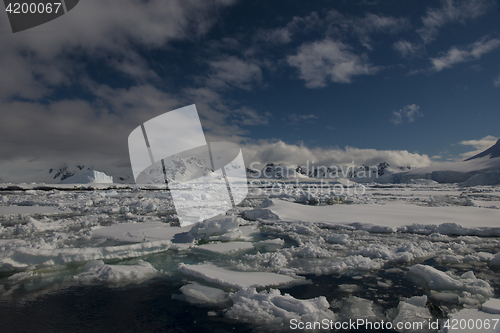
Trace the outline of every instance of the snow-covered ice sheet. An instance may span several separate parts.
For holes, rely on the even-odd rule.
[[[218,254],[233,254],[237,252],[247,251],[253,249],[253,245],[249,242],[228,242],[226,243],[211,243],[199,245],[194,249],[199,249],[210,252]]]
[[[39,214],[59,214],[64,213],[69,211],[53,206],[0,206],[0,216],[12,215],[25,214],[32,214],[30,215]]]
[[[245,211],[244,216],[249,219],[256,220],[306,221],[327,224],[333,226],[354,228],[378,232],[411,231],[419,228],[445,234],[464,234],[496,236],[500,236],[500,210],[472,207],[425,207],[401,203],[395,203],[380,205],[371,204],[355,205],[309,206],[274,199],[265,202],[263,208]]]
[[[92,229],[92,235],[97,238],[104,238],[117,240],[125,242],[130,242],[134,243],[141,242],[146,242],[162,240],[166,240],[178,243],[192,243],[194,238],[188,233],[192,226],[184,227],[171,226],[161,222],[145,222],[143,223],[122,223],[104,227],[100,227]]]
[[[58,266],[74,263],[85,262],[94,260],[119,259],[134,258],[144,256],[150,254],[166,251],[170,248],[171,241],[156,241],[127,245],[102,247],[82,248],[44,249],[28,247],[13,248],[0,254],[0,271],[12,271],[16,269],[21,269],[33,266],[37,267]]]
[[[261,288],[269,286],[279,286],[288,285],[295,283],[303,282],[304,278],[266,272],[246,272],[229,270],[209,264],[189,265],[181,263],[178,268],[179,272],[204,280],[208,282],[235,289],[250,288]]]

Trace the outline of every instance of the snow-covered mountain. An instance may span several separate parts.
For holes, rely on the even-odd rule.
[[[340,165],[336,166],[302,165],[293,165],[280,163],[276,164],[271,162],[266,164],[261,170],[247,168],[247,175],[250,180],[256,178],[263,179],[336,179],[345,178],[360,182],[373,182],[385,175],[390,175],[410,170],[411,166],[397,167],[392,167],[386,161],[372,166],[366,165],[356,166]]]
[[[430,179],[442,183],[454,183],[456,182],[473,185],[492,185],[500,183],[500,179],[496,180],[495,176],[495,172],[500,171],[500,139],[493,146],[482,152],[474,156],[463,161],[444,163],[421,168],[417,168],[406,172],[395,175],[385,180],[388,182],[406,182],[412,179]],[[473,177],[475,177],[475,181],[467,183]],[[477,176],[475,175],[488,174],[489,175]]]
[[[113,177],[106,175],[105,173],[94,170],[85,172],[79,173],[64,179],[59,184],[79,184],[100,183],[113,183]]]
[[[206,159],[195,157],[182,158],[178,156],[173,156],[172,158],[164,162],[165,168],[165,173],[164,173],[162,163],[156,163],[145,170],[141,174],[137,179],[137,183],[146,184],[165,184],[165,174],[170,181],[174,181],[181,182],[208,175],[212,170],[210,166],[210,162]]]
[[[133,178],[128,174],[118,174],[111,170],[107,170],[97,171],[95,167],[91,165],[86,166],[80,164],[78,165],[66,166],[55,168],[50,168],[47,170],[41,170],[37,176],[36,182],[55,183],[68,183],[65,181],[69,178],[90,172],[95,171],[104,173],[109,176],[113,178],[113,182],[118,183],[134,183]]]

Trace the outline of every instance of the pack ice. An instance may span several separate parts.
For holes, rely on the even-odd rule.
[[[63,185],[10,184],[0,185],[0,294],[6,298],[23,290],[37,290],[37,295],[74,285],[121,287],[128,284],[144,289],[150,281],[167,280],[179,287],[173,299],[212,310],[228,319],[241,321],[269,331],[288,331],[290,321],[346,320],[354,318],[395,323],[409,321],[429,321],[459,318],[494,318],[499,315],[497,295],[500,240],[500,188],[496,186],[469,186],[423,182],[408,184],[366,184],[364,194],[339,195],[322,191],[306,191],[312,184],[318,189],[325,183],[269,181],[256,184],[242,204],[224,214],[190,226],[180,227],[170,194],[160,187],[113,184],[104,187],[92,184],[73,189]],[[272,189],[291,189],[280,193]],[[25,297],[38,297],[26,292]]]

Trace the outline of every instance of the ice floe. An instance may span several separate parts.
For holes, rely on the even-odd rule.
[[[296,299],[288,294],[282,295],[279,290],[273,289],[266,291],[257,292],[255,288],[246,288],[230,295],[234,305],[224,314],[228,317],[240,321],[251,323],[259,327],[263,327],[268,331],[290,331],[294,324],[320,322],[325,319],[335,321],[337,316],[329,309],[329,304],[325,297],[322,296],[311,299]]]
[[[85,284],[90,284],[103,283],[117,285],[122,285],[130,283],[139,283],[152,277],[157,276],[160,272],[154,268],[151,264],[139,259],[135,265],[112,265],[106,264],[101,260],[96,261],[91,261],[81,268],[83,272],[76,275],[72,278],[80,283]]]
[[[180,290],[184,297],[184,299],[178,295],[173,296],[173,298],[186,301],[193,304],[200,305],[226,307],[230,305],[230,300],[228,296],[228,293],[223,290],[217,288],[209,287],[197,284],[188,284],[181,287]]]
[[[235,271],[222,268],[210,264],[188,265],[180,263],[178,267],[179,272],[222,286],[236,289],[249,288],[261,288],[271,286],[280,286],[303,282],[305,279],[298,276],[291,276],[266,272],[249,272]]]
[[[194,248],[218,254],[233,254],[237,252],[242,252],[250,250],[254,248],[250,242],[229,242],[225,243],[209,243],[200,245]]]
[[[493,296],[493,289],[488,282],[475,277],[472,271],[467,272],[459,276],[453,276],[430,266],[418,264],[411,267],[409,271],[410,276],[417,282],[429,290],[441,292],[436,294],[430,294],[436,298],[442,300],[446,298],[450,302],[455,302],[465,304],[477,304],[484,301]]]
[[[495,236],[500,236],[500,227],[498,223],[500,219],[500,211],[491,209],[472,207],[425,207],[401,203],[393,203],[381,205],[366,204],[362,205],[340,205],[315,207],[273,199],[268,199],[263,204],[263,208],[245,211],[244,216],[251,220],[276,221],[306,221],[325,224],[331,227],[339,227],[365,230],[373,232],[387,232],[404,231],[429,233],[436,232],[444,234]],[[480,220],[475,219],[478,215],[482,216]]]

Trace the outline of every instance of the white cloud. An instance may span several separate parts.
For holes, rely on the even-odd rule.
[[[245,61],[233,56],[227,56],[227,57],[214,61],[209,61],[211,72],[206,82],[208,86],[219,89],[223,89],[235,87],[246,90],[250,90],[253,85],[259,83],[262,79],[262,71],[258,65],[251,61]]]
[[[446,54],[436,58],[430,58],[433,67],[431,68],[435,71],[440,71],[446,68],[449,68],[458,63],[467,62],[479,59],[485,54],[492,51],[500,46],[500,39],[493,39],[487,40],[483,38],[478,41],[471,44],[462,49],[459,49],[455,46],[450,48]]]
[[[397,125],[402,124],[405,120],[405,119],[410,123],[414,121],[416,117],[422,117],[423,115],[419,110],[419,106],[415,104],[411,104],[404,107],[398,111],[393,111],[393,117],[390,121]]]
[[[259,113],[250,107],[244,106],[237,109],[232,112],[233,119],[236,118],[236,123],[242,125],[246,126],[265,125],[269,124],[269,118],[273,115],[269,112]]]
[[[467,146],[472,146],[475,150],[460,154],[461,158],[469,158],[473,156],[478,154],[494,145],[497,142],[498,138],[494,136],[490,135],[489,135],[477,140],[464,140],[459,142],[460,145]]]
[[[496,87],[500,87],[500,74],[494,81],[494,86]]]
[[[311,121],[318,118],[316,115],[312,114],[307,114],[299,115],[294,113],[287,115],[287,118],[284,118],[283,121],[290,125],[291,124],[297,124],[301,122]]]
[[[404,166],[421,167],[431,165],[431,160],[428,156],[409,152],[405,150],[390,150],[360,149],[351,147],[339,148],[310,148],[303,145],[296,145],[288,144],[282,141],[269,141],[263,140],[256,143],[250,143],[242,145],[246,164],[249,165],[253,162],[262,163],[253,165],[259,167],[263,167],[263,164],[268,162],[283,163],[295,165],[306,165],[307,162],[326,166],[350,164],[354,162],[356,164],[374,165],[382,162],[386,162],[393,166]]]
[[[405,40],[401,40],[399,41],[398,41],[393,44],[393,48],[397,51],[404,57],[406,57],[414,55],[422,51],[422,44],[412,43]]]
[[[330,10],[327,15],[327,34],[336,37],[342,37],[346,34],[350,33],[358,37],[361,44],[371,50],[372,48],[371,35],[378,33],[394,34],[408,28],[410,25],[408,19],[404,18],[397,18],[390,16],[385,16],[372,13],[368,13],[363,17],[357,17],[345,15],[336,10]]]
[[[465,23],[466,20],[476,18],[486,13],[489,8],[495,3],[491,0],[441,0],[441,6],[437,8],[428,8],[426,14],[422,17],[423,27],[417,31],[426,44],[434,40],[440,28],[449,23],[454,22]]]
[[[183,0],[164,1],[160,0],[143,1],[131,0],[121,0],[119,6],[112,0],[81,1],[75,9],[67,14],[42,26],[14,34],[3,34],[1,42],[0,65],[0,99],[15,96],[31,99],[37,99],[49,93],[53,87],[86,77],[86,73],[76,59],[80,55],[89,57],[95,60],[104,59],[104,63],[136,79],[142,80],[156,77],[145,61],[136,51],[138,45],[150,48],[163,48],[170,41],[195,37],[206,33],[215,22],[219,9],[232,4],[234,0],[213,0],[209,1]],[[0,31],[10,31],[8,20],[0,20]]]
[[[280,27],[272,29],[261,29],[255,34],[254,39],[256,41],[262,41],[273,44],[277,44],[277,45],[290,43],[293,39],[293,35],[298,32],[302,32],[307,31],[323,24],[322,20],[319,17],[316,12],[312,12],[312,13],[305,17],[295,17],[283,27]]]
[[[396,33],[409,27],[409,21],[405,18],[396,18],[389,16],[381,16],[371,13],[369,13],[363,18],[353,20],[352,25],[353,29],[359,37],[362,44],[369,49],[372,49],[371,44],[371,40],[370,35],[374,33]]]
[[[371,64],[366,55],[355,55],[350,47],[339,41],[335,41],[328,39],[323,40],[311,43],[303,44],[299,49],[296,55],[292,55],[287,58],[288,63],[299,70],[299,74],[300,78],[306,81],[306,87],[311,88],[318,88],[325,87],[329,81],[339,83],[350,83],[356,75],[368,75],[376,73],[379,69]]]

